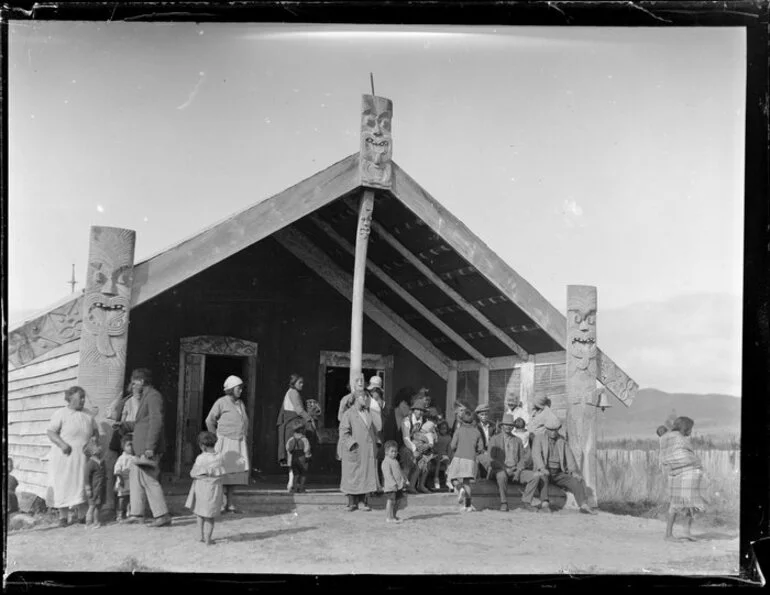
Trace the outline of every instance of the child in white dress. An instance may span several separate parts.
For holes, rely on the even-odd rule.
[[[199,434],[198,443],[202,452],[197,458],[190,472],[193,482],[185,506],[193,511],[197,518],[197,523],[200,533],[200,541],[210,545],[214,544],[212,537],[215,522],[215,518],[221,514],[224,493],[223,486],[223,477],[226,472],[222,457],[215,452],[215,446],[217,442],[217,436],[210,432],[204,431]]]

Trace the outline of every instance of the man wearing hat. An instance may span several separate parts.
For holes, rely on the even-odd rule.
[[[429,398],[421,396],[414,400],[411,406],[411,414],[404,419],[401,428],[404,447],[400,451],[403,471],[408,481],[408,491],[416,494],[417,478],[419,471],[416,464],[417,452],[417,445],[412,441],[412,437],[421,430],[424,420],[424,415],[430,405]]]
[[[536,434],[532,452],[534,471],[543,474],[543,486],[541,490],[541,508],[547,512],[551,511],[548,499],[548,485],[553,484],[562,489],[570,492],[574,495],[581,512],[588,514],[597,514],[588,504],[585,492],[585,485],[573,453],[567,442],[560,434],[561,423],[554,414],[553,419],[548,419],[545,424],[544,433]]]
[[[525,488],[521,499],[527,509],[536,512],[538,508],[532,507],[532,500],[539,485],[543,484],[543,474],[527,469],[529,458],[520,439],[513,434],[515,420],[511,414],[505,413],[501,422],[502,432],[495,435],[490,439],[489,451],[490,459],[490,469],[489,478],[497,481],[500,499],[500,511],[508,512],[507,495],[507,486],[509,482],[524,484]],[[541,497],[547,493],[541,492]]]
[[[481,466],[483,475],[488,476],[490,472],[490,466],[491,460],[489,454],[490,439],[495,433],[495,427],[489,420],[489,411],[490,409],[488,404],[481,404],[476,407],[475,412],[478,422],[478,426],[484,438],[485,452],[477,458],[477,462]]]

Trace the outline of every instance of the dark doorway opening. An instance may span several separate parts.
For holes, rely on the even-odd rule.
[[[350,368],[346,367],[330,367],[326,367],[325,398],[324,425],[327,428],[334,428],[338,427],[337,415],[340,402],[345,395],[349,394],[348,384],[350,375]],[[377,374],[377,369],[365,369],[362,371],[366,380]]]
[[[206,430],[205,420],[214,404],[224,393],[223,385],[226,378],[231,375],[236,375],[245,381],[247,372],[247,358],[235,356],[205,355],[205,364],[202,411],[201,416],[201,431]],[[245,398],[245,394],[241,396]]]

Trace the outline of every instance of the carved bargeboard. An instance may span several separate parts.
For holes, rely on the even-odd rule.
[[[362,104],[360,166],[359,165],[362,186],[391,189],[392,181],[392,143],[391,124],[393,108],[392,101],[386,98],[372,95],[362,95]]]
[[[104,417],[112,401],[122,392],[125,373],[129,313],[132,287],[135,231],[125,229],[92,226],[90,237],[88,269],[82,307],[82,326],[78,382],[86,391],[90,399],[99,409],[99,417]]]
[[[598,355],[599,367],[599,381],[626,406],[631,406],[639,387],[637,383],[626,375],[622,370],[600,351]]]
[[[81,333],[82,323],[82,311],[83,297],[80,296],[46,314],[26,323],[21,327],[9,333],[8,338],[8,361],[11,366],[18,367],[25,365],[57,347],[79,338]]]

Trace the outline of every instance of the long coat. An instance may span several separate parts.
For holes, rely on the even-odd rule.
[[[147,385],[143,390],[143,396],[138,408],[133,429],[133,445],[136,456],[142,456],[146,450],[152,450],[157,455],[165,452],[164,419],[164,404],[162,395],[153,387]]]
[[[371,416],[371,422],[368,427],[362,419],[357,406],[353,406],[343,413],[340,421],[339,432],[338,453],[341,459],[341,480],[340,489],[343,493],[360,495],[376,491],[379,486],[376,458],[377,448],[377,434],[382,428],[381,418],[378,414],[365,413]]]
[[[533,470],[542,472],[548,469],[548,459],[550,448],[556,447],[563,472],[574,475],[579,475],[580,471],[573,453],[569,445],[561,436],[554,442],[551,441],[546,433],[535,434],[534,441],[532,447]]]

